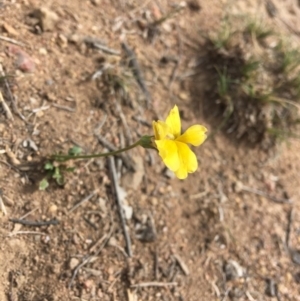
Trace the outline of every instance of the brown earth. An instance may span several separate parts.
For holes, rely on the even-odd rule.
[[[111,176],[109,160],[97,159],[78,162],[76,171],[68,175],[64,188],[52,183],[46,191],[39,191],[37,186],[41,176],[31,164],[54,152],[66,151],[74,145],[79,145],[85,153],[106,151],[94,131],[101,125],[98,134],[117,147],[128,145],[142,135],[151,133],[151,120],[165,117],[174,104],[179,105],[184,128],[196,123],[204,124],[212,132],[216,119],[202,114],[205,90],[203,83],[195,70],[204,44],[202,34],[216,31],[224,14],[261,14],[270,24],[290,37],[297,43],[299,38],[278,17],[285,18],[293,28],[300,29],[297,18],[300,10],[296,1],[275,1],[280,16],[269,17],[262,1],[187,1],[188,5],[147,34],[147,25],[179,7],[170,1],[110,1],[106,0],[80,1],[0,1],[1,28],[0,61],[5,71],[14,100],[10,96],[3,81],[1,90],[14,118],[8,119],[3,109],[0,114],[1,147],[0,184],[7,215],[1,214],[0,300],[18,301],[91,300],[272,300],[300,300],[300,255],[297,251],[300,241],[299,191],[300,141],[292,140],[266,152],[257,147],[249,149],[241,145],[231,136],[218,134],[195,151],[201,167],[184,181],[173,178],[154,151],[135,149],[129,152],[138,168],[134,174],[124,167],[124,160],[116,159],[120,184],[126,193],[124,201],[133,214],[126,222],[132,242],[132,258],[128,257]],[[150,107],[146,109],[145,98],[126,62],[126,56],[120,45],[124,40],[135,52],[152,100]],[[9,219],[22,217],[31,221],[59,220],[59,225],[34,227],[12,223]],[[101,40],[107,47],[118,51],[121,55],[112,55],[91,46]],[[50,10],[41,24],[35,10],[46,6]],[[91,77],[105,65],[112,68],[95,81]],[[16,159],[31,169],[27,171],[16,167]],[[3,40],[4,36],[24,44],[19,46]],[[76,204],[89,196],[89,200],[74,208]],[[28,138],[35,143],[27,148]],[[156,286],[141,287],[145,282]]]

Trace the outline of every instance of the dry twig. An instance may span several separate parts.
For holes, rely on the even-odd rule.
[[[46,233],[35,231],[18,231],[16,232],[11,232],[7,235],[10,237],[17,235],[24,235],[22,234],[31,235],[47,235]]]
[[[91,199],[94,196],[98,193],[98,190],[96,190],[94,191],[86,197],[84,198],[80,201],[74,206],[69,210],[69,213],[73,212],[75,210],[84,203]]]
[[[276,203],[288,203],[288,204],[292,203],[292,200],[290,199],[279,199],[272,196],[260,190],[251,188],[243,185],[241,188],[244,191],[256,194],[269,199]]]
[[[52,106],[56,108],[70,112],[75,112],[76,110],[77,109],[66,106],[60,105],[53,103],[52,102]]]
[[[127,122],[126,118],[124,114],[121,106],[117,100],[115,99],[114,98],[114,102],[119,115],[124,127],[125,131],[128,141],[129,144],[132,144],[132,137],[130,129]]]
[[[59,223],[60,222],[56,219],[54,219],[47,221],[34,221],[19,219],[9,219],[11,222],[20,224],[28,226],[39,227],[53,225],[58,225]]]
[[[151,102],[151,96],[148,90],[143,77],[142,73],[135,54],[133,50],[124,42],[122,44],[122,48],[126,54],[128,58],[129,62],[129,67],[131,68],[136,80],[142,91],[145,96],[147,104],[147,107],[149,107]]]
[[[22,43],[10,38],[4,36],[0,36],[0,40],[2,40],[8,42],[12,44],[18,45],[22,47],[23,47],[26,45]]]
[[[1,103],[4,110],[8,119],[13,120],[14,120],[12,113],[9,107],[6,103],[0,90],[0,103]]]
[[[17,106],[16,99],[13,95],[10,88],[8,81],[7,81],[5,72],[4,72],[2,64],[0,64],[0,75],[4,77],[4,81],[6,89],[7,89],[8,95],[12,104],[13,109],[16,114],[26,123],[28,123],[26,119],[18,109]]]
[[[285,241],[287,249],[290,249],[290,246],[291,232],[293,220],[293,208],[291,208],[288,214],[288,222],[286,236],[286,241]]]
[[[108,54],[120,56],[121,52],[120,54],[120,51],[110,48],[102,44],[96,43],[94,43],[93,46],[98,49]]]
[[[167,283],[161,282],[142,282],[144,283],[134,284],[129,287],[133,288],[150,287],[165,287],[172,286],[176,286],[179,284],[176,282],[165,282]]]
[[[7,215],[7,211],[2,198],[0,195],[0,210],[4,213],[2,214]]]
[[[116,199],[119,211],[119,215],[120,217],[124,235],[126,244],[127,252],[129,257],[132,257],[131,242],[131,240],[127,229],[127,225],[126,225],[124,212],[123,207],[120,196],[120,191],[116,172],[114,158],[112,157],[108,157],[109,163],[109,168],[111,173],[112,181],[113,182]]]

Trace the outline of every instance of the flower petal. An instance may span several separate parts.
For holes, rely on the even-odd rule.
[[[175,136],[173,137],[176,138],[181,135],[181,121],[180,119],[178,107],[175,105],[173,109],[170,112],[166,120],[166,123],[170,129],[171,134]]]
[[[198,146],[202,144],[205,140],[207,136],[206,134],[207,130],[204,126],[200,125],[196,125],[189,127],[183,134],[176,139],[176,140],[184,143],[193,145],[194,146]]]
[[[175,141],[178,151],[180,163],[180,165],[177,171],[175,171],[176,176],[180,179],[184,179],[187,177],[188,173],[192,173],[196,171],[198,167],[198,162],[196,156],[192,150],[184,143]]]
[[[177,143],[171,140],[155,140],[156,145],[160,155],[164,163],[168,168],[174,172],[178,169],[180,164],[177,147]]]
[[[154,135],[156,140],[161,140],[165,138],[169,131],[169,128],[167,124],[162,121],[158,120],[157,122],[153,121],[152,125],[153,127]]]

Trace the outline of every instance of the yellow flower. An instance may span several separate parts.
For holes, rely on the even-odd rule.
[[[157,122],[153,121],[154,138],[155,144],[164,163],[170,170],[174,172],[179,179],[185,179],[189,173],[195,172],[198,166],[197,158],[193,151],[190,149],[189,144],[195,146],[199,146],[205,141],[207,129],[201,125],[194,125],[190,127],[181,135],[181,122],[178,108],[176,104],[170,112],[165,122],[158,120]]]

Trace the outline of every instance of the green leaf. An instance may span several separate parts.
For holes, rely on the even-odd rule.
[[[69,149],[68,154],[72,156],[74,156],[78,155],[82,153],[82,149],[78,146],[73,146],[73,147]]]
[[[46,190],[46,189],[49,185],[49,183],[47,179],[45,177],[41,182],[40,180],[39,186],[39,190]]]
[[[59,186],[63,186],[65,182],[64,179],[63,175],[60,175],[60,177],[56,178],[56,182]]]
[[[52,178],[54,178],[58,185],[60,185],[60,186],[64,184],[64,178],[62,174],[61,175],[59,167],[56,167],[54,172]]]
[[[50,162],[46,162],[44,166],[44,169],[47,170],[53,170],[54,168],[53,164]]]

